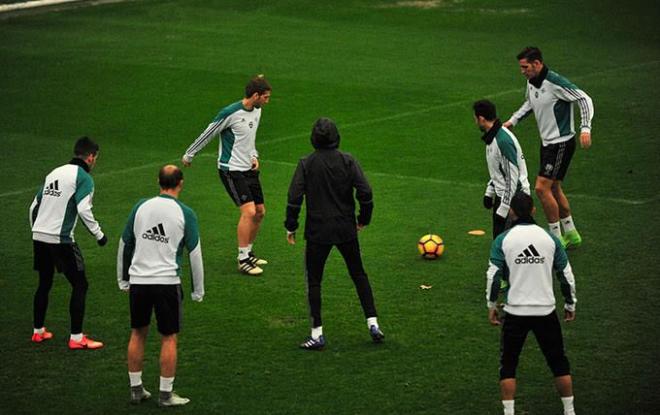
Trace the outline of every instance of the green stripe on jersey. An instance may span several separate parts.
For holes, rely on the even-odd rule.
[[[77,204],[75,201],[75,197],[72,195],[67,204],[62,224],[60,231],[60,243],[71,243],[72,241],[71,234],[76,221],[77,215]]]
[[[578,87],[570,81],[561,75],[553,71],[549,71],[545,79],[550,82],[561,87],[574,90],[578,90]]]
[[[94,183],[92,178],[82,167],[78,167],[76,182],[76,190],[74,196],[76,203],[77,204],[88,195],[93,192],[94,188]]]
[[[571,121],[572,107],[571,103],[565,101],[559,100],[554,103],[553,110],[555,119],[560,136],[570,135],[572,131],[571,126]]]
[[[235,137],[231,129],[226,129],[221,132],[222,152],[221,150],[220,163],[223,164],[227,164],[231,157],[233,148],[235,141]],[[228,166],[221,166],[222,170],[228,171]]]
[[[213,122],[220,122],[232,114],[244,108],[242,104],[242,101],[238,101],[223,108],[214,119]]]
[[[517,158],[517,150],[515,146],[511,137],[504,129],[500,128],[496,136],[496,141],[499,148],[502,154],[512,163],[517,166],[518,165]]]

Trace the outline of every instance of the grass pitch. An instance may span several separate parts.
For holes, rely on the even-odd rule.
[[[480,206],[487,175],[483,145],[471,115],[471,102],[486,97],[494,100],[503,119],[522,103],[524,84],[514,56],[525,45],[539,45],[549,65],[592,95],[595,106],[593,148],[576,152],[565,184],[585,246],[569,254],[577,278],[578,320],[562,327],[574,377],[576,407],[580,414],[652,414],[659,408],[659,327],[654,318],[660,287],[657,277],[660,189],[657,101],[659,56],[658,6],[651,2],[489,1],[466,0],[414,2],[368,1],[309,2],[289,1],[154,1],[146,0],[0,15],[0,174],[5,178],[0,198],[3,207],[0,247],[5,264],[0,272],[0,385],[3,413],[158,413],[153,402],[129,408],[125,353],[129,330],[127,298],[115,286],[115,243],[100,249],[79,225],[76,236],[85,256],[90,284],[84,330],[107,343],[103,351],[71,352],[66,349],[69,287],[64,278],[55,278],[46,325],[57,337],[44,345],[29,343],[35,285],[27,211],[34,193],[48,171],[68,160],[74,139],[87,133],[99,141],[102,151],[96,170],[95,214],[111,241],[118,238],[131,207],[140,198],[157,194],[156,175],[159,165],[176,161],[222,106],[239,99],[249,76],[264,72],[274,86],[272,102],[264,110],[257,143],[268,212],[255,249],[270,261],[263,278],[240,277],[235,271],[235,209],[219,183],[215,166],[216,141],[208,146],[186,173],[182,200],[198,212],[205,263],[207,296],[201,305],[186,300],[175,389],[193,401],[179,413],[285,414],[466,414],[501,413],[498,392],[498,330],[487,325],[483,283],[491,238],[466,235],[473,228],[490,229],[490,215]],[[319,115],[336,119],[342,136],[341,147],[359,159],[376,193],[374,219],[360,239],[386,340],[381,346],[371,344],[354,290],[338,254],[331,254],[324,281],[324,329],[328,343],[325,353],[307,353],[295,347],[309,333],[302,265],[303,244],[287,246],[282,225],[288,184],[298,159],[311,151],[308,132]],[[560,413],[562,408],[536,342],[529,338],[521,360],[516,406],[520,413]],[[527,157],[531,180],[537,169],[539,138],[532,118],[515,130]],[[416,254],[416,239],[429,232],[440,234],[448,247],[441,261],[422,261]],[[148,346],[143,379],[148,390],[157,391],[159,337],[153,328]]]

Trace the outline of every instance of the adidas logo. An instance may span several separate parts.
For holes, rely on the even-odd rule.
[[[43,194],[45,196],[49,196],[60,197],[62,192],[62,191],[59,190],[59,180],[54,180],[56,181],[52,182],[44,189]]]
[[[169,237],[166,237],[165,231],[162,222],[152,228],[145,231],[142,235],[143,239],[151,240],[164,243],[169,243]]]
[[[527,248],[522,251],[515,260],[515,264],[543,264],[545,260],[545,257],[542,257],[536,249],[531,243]]]

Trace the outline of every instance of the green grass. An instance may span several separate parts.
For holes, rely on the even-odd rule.
[[[650,414],[658,411],[660,330],[655,318],[658,284],[660,183],[657,101],[660,58],[657,4],[650,2],[573,2],[446,0],[434,9],[377,6],[395,2],[346,0],[334,2],[262,1],[154,1],[147,0],[0,16],[0,175],[5,178],[0,195],[3,210],[0,249],[5,264],[0,272],[0,384],[2,413],[157,413],[153,402],[129,408],[125,352],[129,331],[127,299],[115,286],[115,242],[99,249],[81,226],[76,233],[86,259],[90,284],[84,330],[107,343],[103,351],[77,353],[67,351],[69,285],[57,276],[46,322],[57,337],[47,344],[31,345],[32,296],[38,281],[33,270],[27,210],[35,190],[49,171],[68,160],[74,138],[89,133],[103,147],[96,170],[95,215],[112,241],[116,241],[135,201],[156,194],[157,166],[177,160],[222,106],[238,99],[249,76],[265,72],[274,87],[271,104],[264,109],[258,140],[268,213],[255,248],[271,261],[262,279],[240,277],[234,268],[236,211],[217,179],[214,158],[218,142],[211,144],[187,171],[183,200],[199,213],[208,294],[201,305],[186,300],[176,390],[193,401],[179,413],[286,414],[438,414],[500,414],[498,391],[498,330],[488,326],[483,292],[490,238],[466,235],[471,228],[490,229],[490,216],[480,205],[487,174],[483,145],[470,113],[472,101],[490,96],[504,118],[521,105],[524,84],[514,56],[526,44],[541,46],[549,65],[587,91],[595,101],[593,148],[576,152],[565,184],[585,246],[569,254],[577,278],[578,320],[563,327],[574,376],[576,403],[579,414]],[[295,347],[309,332],[302,265],[303,244],[287,246],[283,226],[286,191],[297,159],[311,151],[308,137],[313,121],[321,115],[336,119],[342,135],[342,148],[358,157],[375,191],[374,223],[360,237],[386,341],[382,346],[371,345],[354,290],[338,253],[331,254],[324,281],[324,329],[329,345],[324,353],[305,353]],[[561,407],[540,350],[530,337],[519,368],[518,413],[560,413]],[[425,262],[416,256],[415,240],[429,231],[440,234],[448,245],[443,259]],[[538,163],[538,135],[533,119],[516,128],[533,179]],[[152,329],[143,373],[146,387],[155,392],[158,378],[158,334]]]

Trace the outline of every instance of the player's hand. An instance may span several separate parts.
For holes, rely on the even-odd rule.
[[[130,288],[130,283],[131,282],[122,280],[123,281],[119,281],[118,284],[120,290],[126,293],[128,293]]]
[[[564,321],[566,322],[570,322],[575,320],[575,311],[564,310]]]
[[[181,160],[182,164],[186,167],[190,167],[192,163],[192,160],[191,160],[184,155]]]
[[[106,236],[104,235],[101,239],[97,240],[97,244],[102,247],[106,245],[108,240]]]
[[[580,138],[581,148],[586,149],[590,148],[591,144],[591,133],[589,132],[583,132],[580,134]]]
[[[252,160],[252,165],[251,170],[258,170],[259,168],[259,161],[258,159],[253,157]]]
[[[287,231],[287,242],[291,245],[295,245],[296,241],[295,234],[295,232],[291,232]]]
[[[363,230],[363,229],[367,226],[359,223],[357,223],[356,226],[357,231],[359,232]]]
[[[513,123],[509,121],[507,121],[503,123],[502,126],[508,129],[512,129],[513,127]]]
[[[493,198],[489,196],[485,195],[483,198],[483,206],[487,209],[491,209],[493,206]]]
[[[496,307],[494,308],[490,308],[488,311],[488,318],[491,325],[496,326],[500,325],[502,323],[501,322],[498,315],[498,311]]]
[[[193,292],[192,294],[191,292],[191,297],[192,301],[198,302],[202,302],[203,300],[203,294],[198,294]]]

